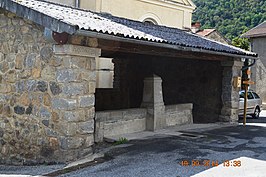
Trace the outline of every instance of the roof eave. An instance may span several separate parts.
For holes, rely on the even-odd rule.
[[[80,35],[85,36],[102,39],[117,41],[123,42],[127,42],[137,44],[141,44],[150,46],[167,48],[182,51],[190,51],[195,52],[206,53],[210,54],[227,56],[237,58],[243,58],[254,59],[258,59],[258,57],[257,56],[253,56],[247,55],[236,54],[225,52],[215,51],[203,49],[202,48],[186,47],[178,45],[163,43],[154,42],[150,41],[141,40],[129,38],[125,38],[123,37],[106,34],[101,33],[92,31],[82,30],[77,30],[76,35]]]
[[[266,33],[262,33],[258,34],[250,34],[250,35],[248,34],[244,34],[240,37],[251,38],[264,37],[266,37]]]
[[[0,7],[15,14],[20,17],[23,18],[27,19],[34,22],[35,23],[50,29],[53,31],[60,33],[65,32],[71,34],[75,33],[78,28],[76,27],[78,26],[70,25],[68,24],[41,13],[37,11],[30,8],[26,8],[26,7],[16,3],[12,1],[6,0],[0,0]]]

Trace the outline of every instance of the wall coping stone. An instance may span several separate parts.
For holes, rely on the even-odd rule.
[[[53,45],[53,52],[58,55],[65,55],[63,54],[79,56],[90,57],[99,57],[101,54],[101,49],[97,48],[86,47],[82,46],[72,45],[67,44],[65,45]]]
[[[146,118],[146,114],[147,112],[146,108],[134,108],[132,109],[113,110],[103,111],[96,112],[95,120],[101,122],[111,121],[124,120],[144,119]],[[127,116],[130,115],[137,115],[137,114],[141,115],[145,115],[142,117],[134,118],[134,116]]]
[[[173,110],[177,111],[182,110],[189,110],[187,109],[192,110],[193,108],[193,103],[184,103],[186,104],[181,104],[169,105],[165,105],[165,109],[166,111]]]

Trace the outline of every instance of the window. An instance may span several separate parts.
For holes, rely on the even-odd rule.
[[[254,98],[251,92],[248,92],[247,98],[250,99],[254,99]]]
[[[254,96],[255,99],[259,99],[260,97],[254,92],[252,92]]]
[[[245,95],[244,92],[241,92],[239,96],[240,98],[244,98]]]
[[[143,22],[147,24],[152,24],[157,25],[158,24],[154,19],[150,18],[146,18]]]

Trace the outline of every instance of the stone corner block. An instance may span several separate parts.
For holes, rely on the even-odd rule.
[[[78,133],[83,135],[84,134],[90,134],[94,133],[94,121],[92,121],[94,120],[90,121],[78,123],[78,127],[79,126],[77,131]]]
[[[60,147],[65,150],[74,149],[80,148],[85,142],[86,141],[82,138],[74,137],[61,137],[60,140]]]
[[[62,125],[61,129],[62,133],[66,136],[75,136],[77,132],[77,128],[78,128],[77,124],[73,122],[70,123],[70,122],[66,123],[62,123]]]
[[[80,96],[79,99],[79,107],[83,108],[87,107],[91,107],[95,105],[95,96],[93,95],[90,95],[86,96]]]
[[[86,119],[86,114],[84,110],[81,110],[77,111],[64,111],[63,115],[63,119],[68,122],[76,122],[85,121]]]
[[[60,69],[62,70],[58,70],[56,73],[56,80],[59,82],[68,82],[79,81],[79,72],[77,70],[67,69]]]
[[[53,98],[52,101],[52,107],[53,109],[66,110],[73,110],[77,108],[77,100],[73,99],[56,98]]]

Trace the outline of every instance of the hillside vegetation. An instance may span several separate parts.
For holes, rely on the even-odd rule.
[[[237,37],[266,20],[266,0],[192,0],[197,5],[197,9],[193,15],[193,22],[197,21],[201,22],[203,28],[215,28],[223,35],[228,39],[232,40]]]

